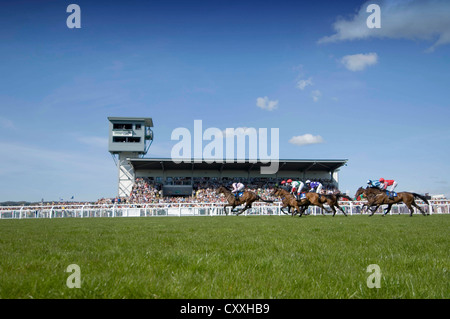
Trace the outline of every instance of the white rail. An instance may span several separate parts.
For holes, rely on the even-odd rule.
[[[0,206],[0,219],[60,218],[69,217],[76,218],[99,217],[134,217],[167,216],[217,216],[226,215],[224,208],[224,203],[160,203],[158,204],[125,204],[103,205],[64,205],[42,206]],[[243,215],[283,215],[281,209],[281,202],[276,202],[272,204],[258,202],[253,204],[252,208],[244,212]],[[429,201],[428,205],[420,201],[416,202],[429,214],[450,214],[450,201],[436,200],[438,201]],[[356,201],[342,201],[338,203],[344,210],[349,215],[367,214],[367,211],[362,212],[361,207],[366,202]],[[403,204],[393,205],[390,215],[397,214],[409,214],[408,208]],[[314,206],[310,206],[306,213],[312,215],[321,215],[321,209]],[[379,208],[376,213],[381,214],[385,206]],[[228,216],[233,214],[228,206],[227,210]],[[337,211],[338,215],[343,213]],[[419,212],[416,208],[414,212]]]

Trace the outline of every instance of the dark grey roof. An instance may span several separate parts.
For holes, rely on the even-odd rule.
[[[152,118],[140,117],[108,117],[108,120],[111,121],[143,121],[145,122],[145,126],[152,127],[153,127],[153,123]]]
[[[139,158],[135,159],[130,159],[130,161],[135,170],[153,169],[188,170],[216,170],[220,171],[233,170],[238,170],[249,171],[258,170],[263,166],[268,166],[271,164],[258,162],[254,163],[249,162],[241,163],[232,162],[234,163],[209,163],[203,160],[197,162],[191,159],[187,162],[175,163],[172,159],[164,158]],[[280,159],[278,172],[289,171],[298,171],[302,172],[309,171],[326,171],[331,172],[336,170],[343,166],[347,163],[348,159],[334,159],[328,160],[320,159],[306,160]]]

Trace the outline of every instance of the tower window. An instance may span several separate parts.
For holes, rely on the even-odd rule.
[[[139,137],[130,137],[114,136],[113,138],[113,142],[116,143],[124,143],[122,142],[129,143],[140,143],[141,138]]]
[[[113,123],[113,129],[118,130],[131,130],[132,128],[132,124],[115,123],[114,125]]]

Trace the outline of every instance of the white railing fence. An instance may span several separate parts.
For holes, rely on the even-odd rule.
[[[0,219],[60,218],[70,217],[75,218],[102,217],[134,217],[179,216],[217,216],[226,215],[224,208],[224,203],[160,203],[158,204],[128,204],[94,205],[64,205],[42,206],[0,206]],[[258,202],[253,204],[252,208],[244,212],[242,215],[283,215],[281,209],[281,202],[276,202],[272,204]],[[441,201],[429,201],[429,204],[418,201],[417,203],[429,214],[450,214],[450,201]],[[353,215],[368,214],[367,210],[362,211],[362,205],[366,202],[354,201],[343,201],[338,203],[348,215]],[[408,208],[403,204],[397,204],[392,207],[390,215],[397,214],[410,214]],[[310,215],[322,215],[320,207],[310,206],[306,213]],[[377,210],[376,214],[381,214],[387,206],[382,206]],[[229,206],[227,209],[228,216],[234,214]],[[337,215],[343,214],[338,210]],[[420,213],[416,208],[415,213]]]

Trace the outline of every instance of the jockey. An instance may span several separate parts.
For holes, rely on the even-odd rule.
[[[367,183],[368,187],[378,188],[381,189],[381,183],[379,181],[375,180],[368,180]]]
[[[383,190],[387,190],[387,187],[390,186],[389,193],[389,198],[392,199],[394,197],[392,193],[396,187],[397,186],[397,182],[394,180],[385,180],[384,178],[380,178],[379,180],[380,184],[380,188]]]
[[[280,188],[286,191],[290,192],[291,188],[291,186],[286,184],[286,180],[282,180],[284,181],[281,181],[281,186]]]
[[[292,188],[292,184],[291,186],[292,180],[290,179],[286,180],[283,180],[281,183],[281,188],[287,191],[287,192],[291,192]]]
[[[300,197],[301,191],[304,187],[304,183],[301,181],[293,181],[292,183],[292,187],[291,194],[293,194],[298,200]]]
[[[292,184],[291,182],[292,187],[290,193],[295,196],[297,195],[294,193],[296,193],[298,189],[299,183],[298,181],[292,181]]]
[[[237,184],[236,182],[232,184],[233,189],[232,192],[233,193],[234,193],[236,199],[238,200],[239,198],[239,192],[244,189],[244,184],[243,184],[239,182]]]
[[[308,179],[305,183],[308,188],[309,186],[309,191],[313,192],[315,188],[315,192],[319,194],[320,194],[321,191],[323,186],[320,182],[312,182],[309,180]]]

